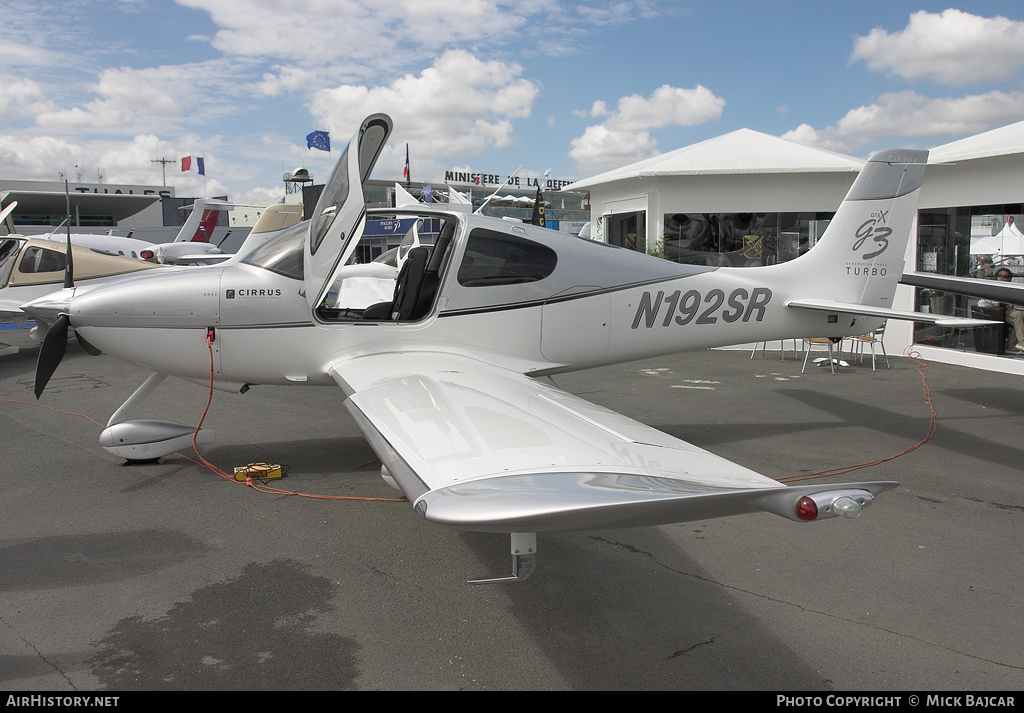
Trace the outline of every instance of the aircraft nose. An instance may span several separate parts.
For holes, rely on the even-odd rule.
[[[77,328],[100,327],[155,327],[178,328],[217,326],[219,318],[219,290],[221,271],[192,268],[156,273],[152,272],[101,286],[73,299],[70,306],[71,322]]]
[[[68,313],[71,301],[76,292],[76,287],[62,289],[35,299],[21,305],[20,309],[29,317],[38,322],[52,323],[56,321],[60,314]]]

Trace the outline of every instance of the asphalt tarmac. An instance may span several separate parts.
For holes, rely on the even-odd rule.
[[[900,480],[900,487],[883,495],[858,519],[799,524],[766,514],[648,528],[539,535],[537,570],[523,583],[473,586],[466,579],[506,574],[511,568],[507,536],[456,531],[428,523],[403,502],[316,499],[263,493],[223,479],[177,454],[160,464],[127,467],[96,444],[102,424],[147,374],[106,356],[90,357],[74,342],[38,405],[30,392],[37,349],[22,331],[1,337],[27,348],[0,360],[0,421],[4,433],[0,501],[0,691],[261,690],[521,690],[1024,691],[1024,486],[1022,440],[1024,384],[1020,377],[932,363],[924,371],[937,418],[936,434],[916,451],[829,481]],[[890,357],[891,369],[855,363],[835,374],[771,353],[710,350],[555,377],[557,385],[775,478],[889,458],[920,442],[929,432],[930,409],[921,377],[911,359]],[[258,386],[244,395],[215,393],[206,422],[218,439],[201,450],[205,458],[225,469],[256,461],[282,463],[288,473],[275,487],[319,495],[395,498],[379,475],[379,463],[343,407],[340,389]],[[169,379],[133,415],[197,424],[207,403],[204,387]]]

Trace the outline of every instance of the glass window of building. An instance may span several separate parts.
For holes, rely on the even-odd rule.
[[[663,216],[663,229],[660,245],[649,251],[667,259],[682,263],[718,266],[754,266],[774,264],[791,260],[811,248],[824,232],[834,214],[833,212],[805,213],[789,212],[739,213],[668,213]]]
[[[1024,282],[1024,233],[1017,227],[1024,219],[1024,203],[988,206],[954,207],[919,211],[916,270],[923,273],[989,279],[993,279],[997,270],[1004,267],[1010,270],[1015,282]],[[914,341],[918,344],[968,351],[1003,354],[1007,336],[1005,327],[999,325],[968,329],[949,328],[923,323],[914,323]],[[933,289],[916,288],[915,308],[921,311],[963,317],[990,318],[979,310],[979,298],[948,293]]]

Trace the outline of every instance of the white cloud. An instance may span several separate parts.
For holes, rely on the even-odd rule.
[[[938,14],[921,11],[911,14],[907,27],[902,31],[891,33],[876,27],[865,37],[856,37],[851,61],[863,60],[871,70],[895,74],[908,79],[927,79],[947,86],[958,87],[1017,78],[1024,63],[1024,22],[1011,20],[1001,16],[986,18],[953,9],[948,9]]]
[[[688,89],[672,87],[666,84],[658,88],[647,98],[635,94],[618,99],[616,110],[611,112],[603,100],[595,101],[586,115],[596,118],[607,117],[601,124],[587,127],[583,135],[573,140],[569,156],[576,161],[578,170],[586,176],[658,154],[657,142],[650,134],[651,130],[668,126],[694,126],[721,118],[726,101],[701,85]]]
[[[262,79],[257,86],[259,90],[264,96],[276,97],[280,94],[296,92],[313,86],[318,76],[316,72],[295,67],[288,67],[276,66],[272,68],[279,73],[275,74],[271,73],[264,73]]]
[[[548,0],[310,0],[298,7],[290,0],[176,0],[200,13],[168,5],[169,17],[199,20],[186,26],[172,22],[156,30],[149,0],[122,0],[98,15],[88,3],[47,0],[13,0],[6,39],[0,39],[0,65],[7,69],[10,83],[0,105],[4,133],[16,135],[33,156],[5,166],[5,175],[25,170],[49,179],[62,165],[101,166],[110,181],[120,172],[124,181],[159,182],[160,170],[150,159],[207,152],[208,177],[237,182],[236,192],[270,184],[278,163],[299,164],[310,158],[301,139],[310,129],[331,129],[337,153],[360,118],[375,111],[388,111],[395,120],[396,132],[382,156],[380,174],[400,175],[406,140],[411,144],[414,176],[424,179],[490,148],[515,147],[517,122],[531,114],[542,87],[508,57],[531,59],[539,55],[566,56],[595,39],[594,28],[617,27],[665,10],[664,0],[602,0],[585,5]],[[58,158],[30,140],[43,132],[56,138]],[[96,29],[132,27],[139,32],[104,34]],[[168,181],[180,186],[189,178],[168,173]],[[139,137],[158,137],[163,153]],[[214,162],[218,146],[224,162]]]
[[[246,88],[233,80],[238,68],[231,69],[222,60],[203,63],[137,69],[125,67],[102,70],[95,84],[87,87],[97,98],[75,107],[59,108],[52,105],[37,114],[37,125],[48,131],[84,133],[98,135],[142,131],[168,131],[180,127],[186,118],[193,120],[209,120],[231,112],[240,95],[245,94]]]
[[[51,137],[36,137],[28,139],[13,135],[0,135],[0,165],[4,166],[4,177],[25,180],[57,180],[59,171],[64,168],[71,169],[75,164],[84,165],[85,154],[82,147],[64,140]]]
[[[46,98],[42,89],[37,83],[29,79],[14,79],[8,81],[0,95],[0,117],[7,118],[31,116],[53,109],[53,104]]]
[[[363,68],[367,75],[379,73],[382,68],[401,66],[450,46],[506,42],[525,26],[533,15],[545,11],[543,4],[505,0],[394,0],[385,4],[375,0],[310,0],[298,8],[289,0],[179,0],[184,4],[207,11],[219,28],[212,40],[213,46],[226,54],[249,57],[271,57],[310,66],[325,67],[341,63],[352,63]]]
[[[642,131],[671,125],[692,126],[716,120],[720,118],[726,102],[701,84],[692,89],[675,88],[666,84],[655,90],[648,99],[635,95],[619,98],[617,109],[604,123],[610,130],[633,131]]]
[[[798,142],[847,153],[855,153],[861,149],[887,137],[925,138],[969,135],[1021,120],[1024,115],[1024,92],[1007,93],[998,91],[956,98],[928,98],[909,90],[901,92],[884,94],[875,103],[850,110],[836,125],[819,130],[805,124],[782,136]]]
[[[396,125],[390,144],[395,145],[410,142],[416,175],[424,175],[422,161],[478,153],[490,147],[504,147],[512,142],[513,126],[511,120],[529,116],[538,88],[533,82],[520,78],[522,69],[518,64],[493,61],[483,62],[464,50],[451,50],[446,52],[418,75],[407,74],[386,86],[343,85],[317,92],[313,97],[311,110],[316,122],[342,132],[332,137],[339,145],[366,115],[377,112],[389,113]],[[397,159],[386,154],[381,165]]]
[[[14,66],[43,66],[56,64],[59,60],[60,54],[37,45],[14,41],[8,38],[0,38],[0,67],[7,69]]]
[[[588,126],[582,136],[572,140],[569,155],[576,163],[578,171],[583,175],[592,175],[640,160],[658,154],[657,143],[647,131],[619,131],[609,130],[605,125]]]

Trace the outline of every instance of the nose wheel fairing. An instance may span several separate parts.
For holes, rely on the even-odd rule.
[[[108,452],[132,462],[154,460],[189,447],[194,443],[198,445],[212,443],[215,437],[215,431],[203,429],[196,433],[196,428],[173,422],[150,419],[128,420],[128,414],[136,407],[168,376],[162,373],[154,373],[113,413],[99,439],[100,445]]]

